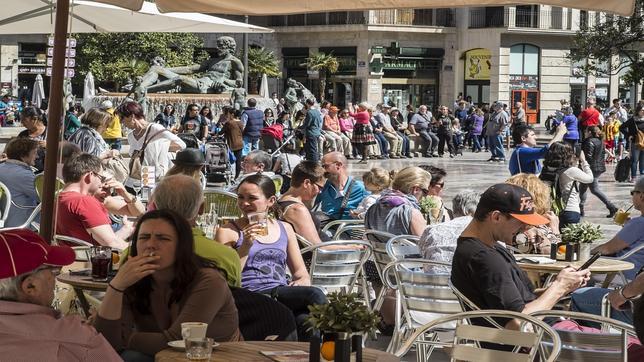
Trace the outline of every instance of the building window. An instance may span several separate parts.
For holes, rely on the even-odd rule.
[[[517,75],[539,75],[539,48],[535,46],[527,44],[518,44],[511,47],[510,52],[510,74]]]

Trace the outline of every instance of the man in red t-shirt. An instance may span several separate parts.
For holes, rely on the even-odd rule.
[[[586,102],[586,107],[579,116],[579,122],[582,128],[582,130],[588,127],[593,126],[598,126],[600,123],[600,114],[594,106],[595,102],[591,100]],[[581,131],[580,134],[584,134]]]
[[[101,190],[104,180],[100,174],[102,170],[100,159],[89,154],[82,154],[67,161],[63,167],[63,175],[65,186],[58,196],[58,202],[56,230],[56,234],[68,236],[83,240],[93,244],[109,246],[118,249],[123,249],[129,245],[124,240],[129,237],[133,230],[132,225],[128,223],[116,232],[113,231],[107,209],[94,195]]]

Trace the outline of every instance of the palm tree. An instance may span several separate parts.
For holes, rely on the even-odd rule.
[[[320,101],[324,99],[325,90],[326,86],[326,80],[329,74],[337,72],[339,65],[338,59],[331,54],[327,54],[319,52],[313,54],[306,59],[306,63],[302,64],[302,66],[307,66],[307,68],[311,70],[318,71],[320,80],[319,83],[319,97]]]
[[[249,93],[253,94],[257,94],[258,90],[258,82],[263,73],[268,77],[275,78],[281,77],[280,67],[279,66],[278,61],[273,52],[263,48],[249,48],[248,55]]]

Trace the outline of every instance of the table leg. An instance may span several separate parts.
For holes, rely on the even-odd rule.
[[[612,273],[607,273],[604,280],[602,284],[602,288],[606,288],[607,289],[610,285],[610,284],[616,275],[618,273],[614,272],[610,272]]]
[[[83,289],[78,288],[74,288],[74,290],[77,296],[86,318],[90,316],[90,306],[84,294]]]

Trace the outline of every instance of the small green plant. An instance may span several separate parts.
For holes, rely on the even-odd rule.
[[[332,292],[328,296],[329,303],[325,304],[310,305],[309,308],[310,313],[307,322],[311,329],[316,329],[324,333],[344,332],[347,333],[368,333],[369,335],[374,336],[380,321],[380,317],[359,300],[359,295],[356,293],[343,294],[345,293]]]
[[[433,196],[426,196],[422,198],[421,198],[420,202],[421,212],[426,215],[430,213],[432,209],[436,209],[440,207],[440,202],[437,197]]]
[[[591,243],[602,238],[603,234],[601,230],[600,225],[596,225],[586,222],[582,222],[584,223],[571,224],[564,228],[561,232],[562,241],[569,243]]]

